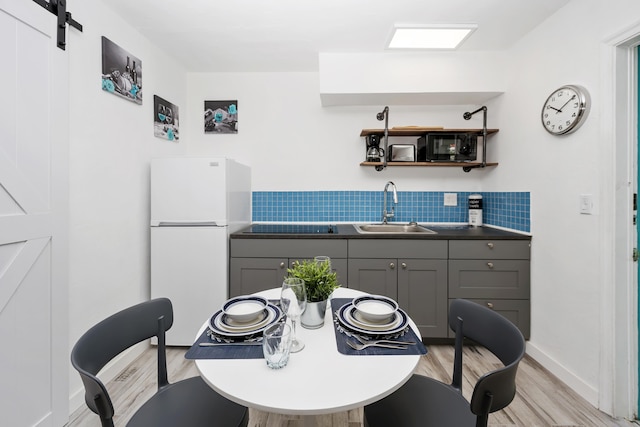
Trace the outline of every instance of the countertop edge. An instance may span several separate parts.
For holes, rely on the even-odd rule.
[[[496,228],[488,227],[469,227],[465,228],[453,227],[426,226],[436,232],[436,234],[425,233],[405,234],[364,234],[358,233],[352,224],[336,224],[337,233],[304,233],[300,234],[278,233],[259,233],[251,231],[253,225],[249,226],[230,234],[230,239],[373,239],[418,240],[482,240],[486,239],[501,240],[533,240],[531,235],[518,233]]]

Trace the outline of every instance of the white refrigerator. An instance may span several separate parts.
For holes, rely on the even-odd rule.
[[[151,221],[150,225],[151,277],[151,298],[167,297],[172,301],[174,310],[174,322],[166,337],[166,345],[187,346],[192,344],[198,330],[206,319],[221,307],[228,297],[228,260],[229,234],[249,224],[251,219],[251,209],[250,168],[227,158],[177,157],[151,159]]]

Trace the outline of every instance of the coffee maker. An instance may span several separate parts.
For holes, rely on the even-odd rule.
[[[380,148],[380,135],[373,134],[366,137],[366,162],[379,162],[383,159],[385,154],[384,149]]]

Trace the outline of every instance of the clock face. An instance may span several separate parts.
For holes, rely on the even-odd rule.
[[[544,104],[541,115],[542,123],[545,129],[552,134],[557,135],[563,135],[577,130],[587,116],[589,107],[589,97],[588,93],[584,88],[574,85],[568,85],[560,88],[555,91],[549,96]]]

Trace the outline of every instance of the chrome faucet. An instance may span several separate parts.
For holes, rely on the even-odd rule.
[[[395,185],[392,181],[388,181],[384,187],[383,198],[383,208],[382,223],[387,225],[387,219],[395,217],[395,207],[398,203],[397,189]],[[390,212],[387,211],[388,187],[391,185],[393,193],[393,200],[394,204],[391,208]]]

